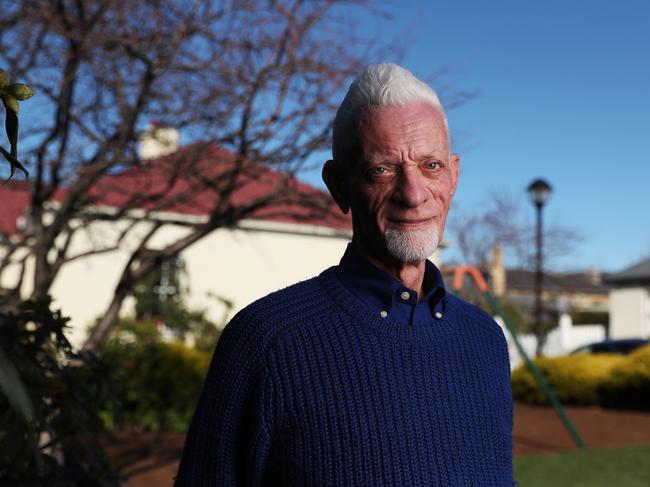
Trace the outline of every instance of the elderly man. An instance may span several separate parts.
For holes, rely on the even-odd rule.
[[[434,91],[394,63],[368,67],[351,86],[336,116],[333,135],[333,159],[324,164],[323,179],[342,212],[352,211],[354,237],[339,265],[314,278],[269,295],[243,309],[225,329],[218,346],[188,434],[176,486],[512,486],[512,404],[507,346],[502,330],[486,313],[446,292],[438,269],[427,259],[438,246],[459,176],[459,157],[451,154],[446,118]]]

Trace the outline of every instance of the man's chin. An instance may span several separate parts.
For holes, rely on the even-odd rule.
[[[424,261],[432,255],[437,248],[439,240],[437,227],[427,227],[427,228],[412,230],[404,230],[392,228],[387,229],[384,234],[385,241],[388,254],[397,260],[404,263]]]

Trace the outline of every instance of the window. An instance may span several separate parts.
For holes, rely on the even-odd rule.
[[[184,265],[183,260],[177,257],[161,260],[156,267],[143,280],[136,288],[134,295],[136,299],[136,319],[142,320],[158,318],[164,315],[166,310],[170,305],[175,304],[180,298],[180,275]]]

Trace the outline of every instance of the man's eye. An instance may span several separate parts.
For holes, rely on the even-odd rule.
[[[381,175],[386,173],[386,168],[382,167],[374,167],[369,170],[369,174],[374,175]]]
[[[426,167],[428,168],[426,169],[432,169],[434,170],[439,168],[441,163],[434,161],[431,162],[427,163]]]

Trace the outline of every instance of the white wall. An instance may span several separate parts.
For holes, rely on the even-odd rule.
[[[552,330],[547,335],[543,351],[545,356],[557,356],[566,355],[580,346],[605,340],[606,336],[605,326],[601,324],[594,324],[573,326],[570,315],[562,314],[559,320],[558,326]],[[500,317],[496,316],[495,320],[502,328],[507,340],[511,368],[514,369],[523,363],[524,359],[519,353],[515,343]],[[521,334],[517,337],[528,357],[534,358],[536,351],[537,340],[534,334]]]
[[[228,317],[251,302],[271,292],[316,275],[326,268],[338,263],[349,240],[349,234],[321,228],[300,225],[248,222],[242,222],[242,228],[216,230],[180,254],[185,264],[181,284],[189,290],[187,304],[196,309],[206,309],[209,318],[217,322],[223,319],[226,308],[217,296],[233,302]],[[74,346],[80,346],[86,338],[88,328],[107,307],[124,266],[141,237],[151,227],[146,223],[139,223],[133,228],[134,235],[124,240],[119,250],[82,258],[65,265],[58,275],[51,289],[55,308],[61,308],[64,315],[71,318],[68,337]],[[72,242],[71,255],[92,248],[109,247],[128,222],[96,222]],[[149,248],[161,248],[186,234],[187,226],[165,225],[151,240]],[[127,300],[122,310],[122,315],[133,313],[133,302]]]
[[[609,297],[610,309],[610,337],[615,338],[644,337],[650,336],[650,294],[646,288],[628,288],[618,289],[610,291]]]
[[[220,229],[191,247],[181,256],[185,262],[185,272],[190,290],[188,303],[191,307],[208,309],[210,318],[216,322],[222,321],[226,308],[221,300],[230,301],[235,305],[227,317],[232,317],[234,313],[253,301],[270,293],[294,283],[317,275],[325,269],[338,263],[348,242],[348,236],[326,236],[306,235],[251,229]]]
[[[84,257],[64,265],[52,285],[50,292],[53,299],[53,308],[62,310],[63,315],[71,318],[69,331],[66,335],[73,345],[80,346],[85,339],[88,329],[106,308],[109,304],[120,277],[121,272],[128,261],[132,251],[136,249],[141,237],[151,228],[149,223],[138,223],[132,230],[132,234],[122,242],[119,250]],[[91,249],[109,248],[115,244],[120,232],[130,223],[125,221],[115,222],[92,222],[88,230],[82,230],[71,243],[69,255],[75,255]]]

